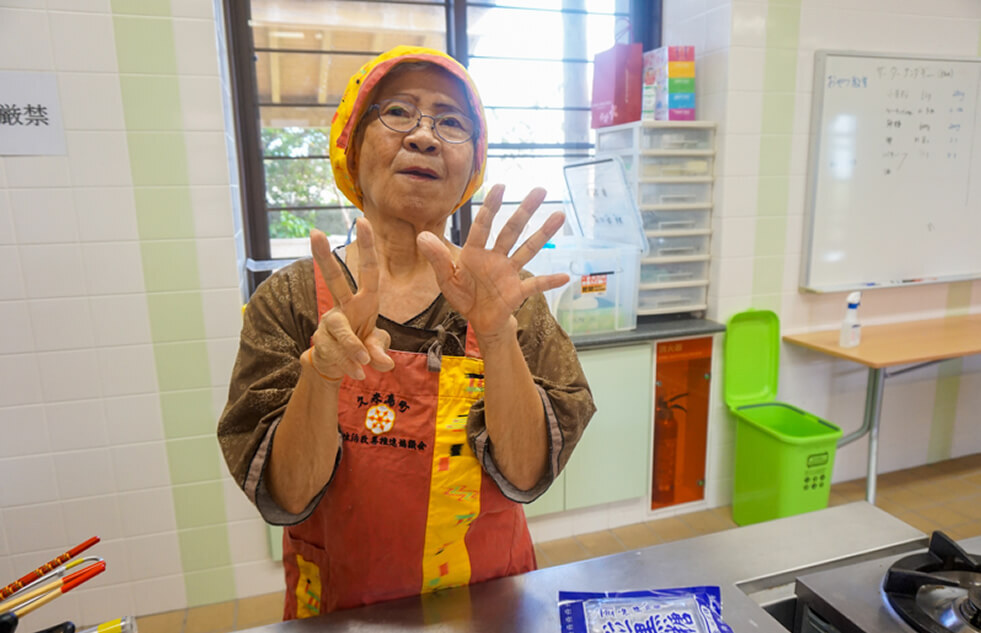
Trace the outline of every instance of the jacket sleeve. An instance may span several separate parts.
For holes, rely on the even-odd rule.
[[[300,375],[300,356],[307,348],[318,321],[312,261],[301,260],[277,272],[258,287],[244,310],[239,350],[230,380],[228,401],[218,423],[218,438],[221,449],[232,476],[268,522],[276,524],[292,524],[303,520],[313,509],[323,493],[317,496],[306,510],[297,515],[286,512],[273,501],[266,487],[263,475],[278,423],[286,408]]]
[[[518,489],[501,474],[494,459],[493,446],[488,436],[484,414],[484,400],[477,402],[471,410],[468,422],[468,434],[475,454],[485,470],[495,481],[505,496],[514,501],[528,503],[535,500],[546,491],[565,466],[595,410],[593,399],[574,346],[567,334],[561,329],[549,310],[543,294],[537,294],[525,301],[515,314],[518,324],[518,339],[525,359],[542,399],[545,415],[548,446],[548,462],[545,475],[532,489],[525,491]]]

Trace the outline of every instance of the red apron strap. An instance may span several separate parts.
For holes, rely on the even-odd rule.
[[[313,262],[316,287],[316,295],[318,310],[318,317],[323,315],[333,307],[333,301],[332,296],[320,271],[315,261]]]
[[[473,358],[482,358],[475,334],[468,321],[465,344],[465,356]]]

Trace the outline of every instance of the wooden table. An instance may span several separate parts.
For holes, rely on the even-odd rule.
[[[839,347],[839,330],[823,331],[782,337],[786,342],[864,365],[869,368],[865,409],[862,427],[855,432],[840,439],[837,446],[843,446],[869,433],[866,497],[871,504],[875,501],[878,435],[884,379],[944,360],[981,353],[981,314],[862,327],[861,344],[852,348]],[[888,368],[900,365],[914,365],[889,372]]]

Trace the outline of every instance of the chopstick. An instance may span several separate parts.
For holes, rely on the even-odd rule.
[[[44,605],[106,570],[106,561],[100,561],[71,574],[62,579],[54,581],[11,600],[9,605],[3,605],[4,613],[11,613],[18,619]]]
[[[18,580],[9,584],[0,590],[0,600],[4,600],[18,591],[28,584],[36,580],[85,550],[91,547],[100,541],[99,536],[94,536],[38,568],[30,572]]]
[[[21,605],[31,600],[56,588],[60,588],[81,578],[79,582],[83,582],[89,578],[104,570],[106,565],[104,561],[100,561],[62,578],[54,580],[32,590],[23,593],[11,598],[5,602],[0,604],[0,613],[12,610]],[[98,567],[98,571],[94,570]]]

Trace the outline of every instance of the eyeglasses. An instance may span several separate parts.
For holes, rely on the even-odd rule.
[[[440,139],[448,143],[454,144],[465,143],[473,138],[475,125],[471,119],[457,112],[447,112],[436,115],[430,115],[422,114],[417,107],[412,104],[393,99],[389,99],[371,106],[369,110],[377,110],[379,119],[385,127],[393,131],[405,134],[412,132],[420,125],[423,118],[429,118],[433,121],[432,128]]]

